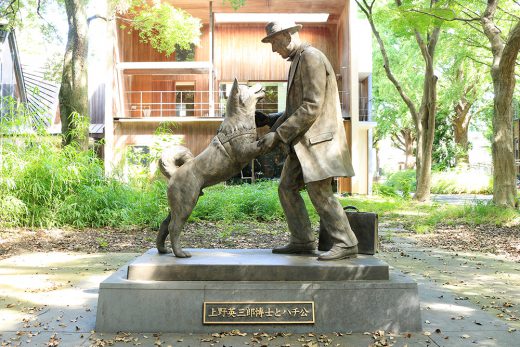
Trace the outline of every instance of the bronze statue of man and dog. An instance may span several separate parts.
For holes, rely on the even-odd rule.
[[[160,253],[168,253],[165,242],[169,233],[174,255],[178,257],[190,257],[179,245],[179,236],[186,221],[193,209],[203,188],[223,181],[233,176],[255,157],[282,146],[287,154],[279,185],[279,196],[288,224],[291,236],[289,244],[273,249],[273,253],[286,254],[314,253],[316,245],[308,215],[299,190],[305,187],[332,243],[332,249],[318,256],[318,260],[335,260],[355,257],[358,252],[357,241],[339,201],[332,192],[331,181],[333,177],[349,177],[354,175],[342,120],[338,89],[334,71],[329,61],[321,51],[300,40],[298,32],[303,27],[292,22],[271,22],[266,25],[266,35],[261,42],[272,44],[272,51],[291,62],[289,73],[285,112],[266,115],[255,111],[256,102],[264,95],[260,87],[239,86],[236,79],[226,106],[226,116],[218,132],[206,150],[195,158],[186,148],[178,146],[164,152],[160,161],[160,169],[168,178],[168,197],[171,213],[161,224],[157,238],[157,248]],[[269,125],[271,131],[257,142],[256,138],[256,127]]]

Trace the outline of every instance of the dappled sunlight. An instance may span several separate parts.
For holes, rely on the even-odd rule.
[[[423,217],[429,216],[429,212],[428,211],[410,210],[402,210],[398,212],[392,212],[393,215],[400,216],[419,216],[417,217],[425,216]]]
[[[129,254],[77,254],[69,253],[53,252],[51,253],[31,253],[15,256],[0,261],[0,331],[13,331],[18,330],[29,321],[45,319],[55,319],[45,315],[48,309],[73,310],[80,312],[93,309],[96,305],[99,283],[108,277],[124,263],[135,255]]]
[[[86,254],[78,253],[74,254],[72,253],[56,252],[44,253],[36,252],[34,253],[27,253],[11,257],[7,259],[0,261],[0,266],[9,265],[13,265],[17,266],[21,265],[25,266],[42,267],[64,264],[62,263],[69,264],[73,261],[78,261],[86,258],[93,259],[103,256],[99,254]]]
[[[430,308],[431,310],[440,311],[457,315],[462,315],[467,314],[469,315],[476,312],[477,310],[473,308],[460,305],[440,303],[421,301],[421,304]]]
[[[0,308],[0,331],[9,331],[16,330],[15,327],[17,323],[22,321],[27,315],[26,313],[17,310],[11,309]]]

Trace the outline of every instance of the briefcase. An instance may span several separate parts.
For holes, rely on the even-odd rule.
[[[358,253],[372,255],[377,252],[379,248],[378,229],[378,216],[376,213],[368,212],[360,212],[355,206],[346,206],[344,209],[352,229],[358,240]],[[320,219],[319,242],[318,249],[321,251],[327,251],[331,249],[332,245],[332,241],[329,234],[327,233],[323,224]]]

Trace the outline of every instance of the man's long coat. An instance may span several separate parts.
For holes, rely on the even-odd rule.
[[[321,51],[304,43],[296,53],[291,64],[288,81],[288,87],[286,109],[283,115],[277,120],[272,129],[276,131],[283,142],[293,147],[296,154],[301,164],[305,183],[322,180],[331,177],[350,177],[354,174],[344,128],[335,73],[329,61]]]

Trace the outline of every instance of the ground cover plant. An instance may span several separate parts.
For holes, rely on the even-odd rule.
[[[469,170],[463,167],[439,171],[432,171],[432,182],[431,193],[436,194],[491,194],[493,185],[491,175],[483,171]],[[410,198],[416,187],[416,179],[414,170],[404,170],[390,174],[383,183],[376,184],[375,189],[378,194],[386,196],[397,197]]]

